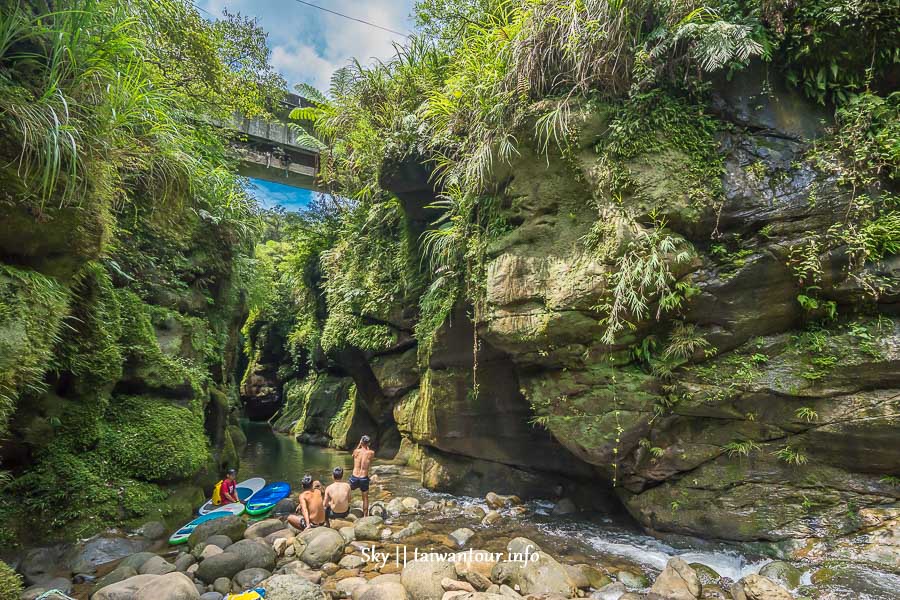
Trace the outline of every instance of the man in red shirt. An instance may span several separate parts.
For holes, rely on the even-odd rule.
[[[236,491],[236,469],[229,469],[226,474],[226,476],[221,485],[220,492],[223,504],[234,503],[241,502]]]

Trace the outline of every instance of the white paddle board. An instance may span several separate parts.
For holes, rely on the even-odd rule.
[[[258,491],[265,487],[266,483],[265,479],[257,477],[248,479],[237,484],[236,489],[239,499],[244,503]],[[221,507],[214,505],[211,499],[202,505],[198,511],[198,515],[205,515]]]

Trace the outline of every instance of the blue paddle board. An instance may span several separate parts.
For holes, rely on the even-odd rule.
[[[258,478],[251,478],[241,482],[236,485],[236,491],[239,499],[245,503],[248,499],[265,486],[265,479],[256,477]],[[216,510],[219,506],[214,505],[211,499],[198,509],[198,514],[204,515]]]
[[[290,485],[286,482],[276,482],[267,485],[251,497],[246,505],[247,514],[256,515],[262,514],[273,509],[276,504],[290,494]]]
[[[183,526],[170,536],[169,543],[175,545],[185,543],[198,525],[208,521],[233,515],[239,515],[243,513],[245,509],[244,505],[240,503],[232,503],[221,507],[213,511],[198,517]]]

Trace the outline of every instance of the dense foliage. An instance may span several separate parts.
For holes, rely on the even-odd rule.
[[[60,536],[82,535],[113,523],[146,515],[168,495],[160,485],[217,469],[216,459],[235,464],[232,434],[204,427],[209,412],[228,413],[227,393],[236,396],[233,377],[237,322],[242,307],[253,241],[260,228],[259,214],[227,151],[228,138],[220,126],[236,111],[260,116],[286,84],[270,65],[265,34],[251,18],[229,13],[220,21],[208,21],[186,0],[75,0],[63,4],[42,0],[3,0],[0,18],[0,219],[5,227],[0,252],[0,433],[11,438],[3,467],[13,472],[0,506],[3,539],[28,526]]]
[[[834,243],[849,243],[860,261],[876,260],[896,246],[896,207],[890,190],[879,190],[882,180],[894,181],[897,163],[897,94],[883,96],[898,60],[897,6],[893,3],[820,0],[813,2],[730,0],[707,2],[564,0],[450,2],[422,0],[415,11],[422,34],[398,49],[395,59],[366,67],[357,63],[336,73],[327,95],[305,87],[301,90],[316,106],[295,110],[304,140],[316,135],[323,155],[321,177],[330,192],[357,200],[342,211],[343,226],[322,258],[325,265],[340,255],[342,269],[323,269],[326,281],[318,286],[326,304],[325,345],[377,349],[369,319],[392,302],[419,297],[415,335],[425,356],[437,330],[461,302],[477,322],[482,303],[485,254],[492,241],[509,229],[500,212],[507,167],[525,148],[573,161],[584,119],[599,115],[604,122],[603,142],[598,144],[594,202],[598,220],[584,248],[615,268],[609,282],[610,298],[596,308],[606,329],[603,341],[610,344],[642,318],[676,309],[690,286],[675,290],[673,269],[690,259],[691,246],[668,231],[665,216],[675,204],[695,221],[715,219],[721,207],[722,158],[715,138],[728,126],[710,113],[708,103],[711,81],[729,77],[755,60],[766,64],[770,87],[784,84],[796,88],[814,102],[838,107],[836,133],[821,144],[820,155],[848,184],[860,187],[859,207],[834,229]],[[429,164],[438,198],[429,208],[435,220],[422,235],[410,240],[402,222],[389,229],[374,214],[390,214],[396,200],[379,186],[385,168],[394,169],[405,161]],[[644,153],[667,153],[687,157],[686,168],[672,174],[685,194],[667,199],[641,197],[627,164]],[[414,261],[398,262],[398,243],[422,258],[418,270]],[[366,257],[366,279],[352,276],[355,255]],[[347,248],[368,248],[348,256]]]

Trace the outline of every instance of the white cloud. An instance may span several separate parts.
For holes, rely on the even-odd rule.
[[[258,17],[261,25],[269,34],[269,45],[273,52],[272,61],[292,86],[300,82],[309,83],[320,89],[326,89],[332,73],[355,58],[365,65],[373,59],[389,59],[394,53],[392,43],[404,41],[404,36],[392,33],[316,9],[291,0],[205,0],[199,5],[214,15],[221,15],[224,7],[230,11]],[[401,32],[411,31],[412,25],[409,17],[414,0],[311,0],[320,6]]]

